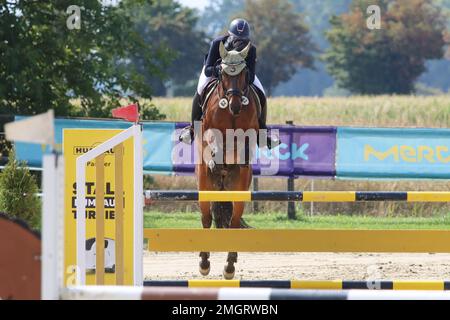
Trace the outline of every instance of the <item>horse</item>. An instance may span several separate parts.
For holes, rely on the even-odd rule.
[[[199,191],[249,191],[252,179],[252,170],[251,161],[256,145],[256,135],[259,131],[258,117],[260,112],[259,99],[255,90],[250,86],[247,67],[244,61],[250,48],[250,43],[240,51],[233,50],[227,51],[222,42],[220,45],[221,69],[219,76],[215,81],[213,90],[204,104],[204,113],[201,126],[202,134],[196,135],[195,141],[200,159],[196,165],[196,176]],[[216,228],[245,228],[249,227],[242,218],[245,202],[199,202],[203,228],[210,228],[214,219]],[[237,252],[229,252],[223,272],[224,279],[233,279],[235,272],[234,264],[237,260]],[[199,272],[205,276],[209,274],[210,270],[209,252],[200,252]]]

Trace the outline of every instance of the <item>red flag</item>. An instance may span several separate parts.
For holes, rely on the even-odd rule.
[[[130,105],[116,108],[112,110],[112,116],[116,118],[121,118],[131,122],[138,122],[139,118],[139,114],[138,107],[135,103]]]

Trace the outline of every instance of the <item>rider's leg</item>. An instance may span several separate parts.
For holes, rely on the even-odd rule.
[[[193,99],[191,108],[191,124],[184,128],[182,130],[179,137],[179,141],[189,144],[194,140],[194,122],[196,121],[200,121],[200,120],[202,116],[202,112],[200,102],[200,98],[201,100],[200,93],[196,92]]]
[[[196,121],[200,121],[202,116],[202,111],[200,103],[200,99],[201,97],[199,93],[197,91],[194,96],[192,104],[191,119],[191,125],[193,128],[195,120]]]
[[[203,67],[198,83],[196,92],[194,96],[192,104],[191,117],[191,125],[183,129],[179,137],[179,140],[186,143],[191,143],[194,138],[194,121],[200,121],[202,116],[202,111],[200,102],[201,98],[201,94],[208,82],[210,78],[206,77],[204,73],[204,67]]]
[[[262,92],[258,92],[259,97],[261,105],[261,113],[259,119],[259,125],[260,129],[267,129],[266,121],[267,117],[267,100],[265,96]]]
[[[197,87],[197,90],[193,100],[192,106],[191,119],[191,123],[192,129],[194,125],[194,121],[200,121],[203,114],[202,115],[201,96],[207,85],[210,81],[212,77],[207,77],[205,74],[205,66],[203,66],[199,79]]]
[[[264,96],[266,95],[265,92],[264,88],[263,88],[262,84],[257,76],[255,74],[255,80],[254,78],[253,85],[254,85],[261,91]]]
[[[266,122],[267,118],[267,100],[265,94],[264,87],[263,89],[262,85],[257,76],[256,75],[253,84],[256,86],[261,105],[261,113],[259,119],[259,125],[260,129],[264,129],[267,130],[267,126]],[[269,149],[275,147],[280,144],[279,138],[268,134],[267,139],[267,146]]]
[[[256,86],[261,106],[261,113],[259,119],[259,125],[260,129],[267,129],[266,123],[267,113],[267,100],[266,98],[264,89],[260,81],[256,75],[253,84]]]

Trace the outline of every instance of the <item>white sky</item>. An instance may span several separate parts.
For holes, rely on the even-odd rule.
[[[196,8],[202,10],[209,2],[209,0],[178,0],[182,5],[187,6],[192,8]]]

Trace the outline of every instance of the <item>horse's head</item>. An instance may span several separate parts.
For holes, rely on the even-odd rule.
[[[248,101],[246,96],[249,88],[249,82],[248,71],[245,60],[251,47],[250,43],[241,51],[232,50],[228,52],[221,41],[219,49],[221,58],[221,71],[219,79],[221,84],[224,97],[221,98],[227,100],[222,102],[221,107],[229,107],[230,111],[233,115],[237,115],[241,112],[243,101],[246,105]]]

